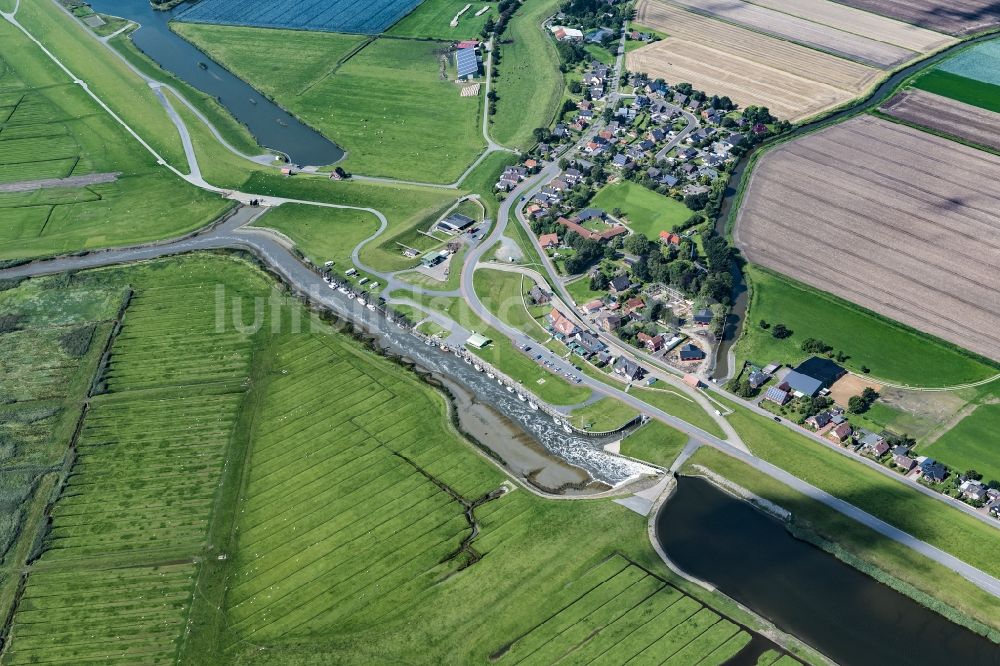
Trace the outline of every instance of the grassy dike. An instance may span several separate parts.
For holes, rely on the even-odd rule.
[[[794,536],[813,543],[839,559],[954,622],[1000,643],[1000,622],[997,618],[1000,601],[967,581],[961,576],[792,489],[784,484],[756,471],[749,466],[716,450],[702,447],[688,460],[681,472],[698,475],[697,465],[708,468],[757,495],[790,511],[794,517],[788,527]]]

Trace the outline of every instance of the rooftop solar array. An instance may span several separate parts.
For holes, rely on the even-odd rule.
[[[469,75],[474,75],[478,73],[478,63],[476,51],[472,48],[459,49],[456,56],[458,77],[463,77]]]
[[[380,34],[415,8],[423,0],[203,0],[178,16],[178,20],[196,23],[208,23],[260,27],[370,34]]]

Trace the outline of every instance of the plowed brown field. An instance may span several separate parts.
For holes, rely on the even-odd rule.
[[[959,35],[975,32],[1000,24],[1000,5],[994,0],[839,0],[843,4],[897,19],[933,30]]]
[[[906,121],[948,134],[978,144],[1000,150],[1000,113],[995,112],[921,90],[917,89],[910,89],[896,95],[880,108],[883,112]]]
[[[755,168],[737,222],[735,240],[750,262],[762,265],[1000,362],[1000,188],[1000,157],[908,127],[865,115],[789,142],[767,153]]]

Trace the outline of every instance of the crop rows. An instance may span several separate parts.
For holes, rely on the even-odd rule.
[[[619,556],[613,556],[592,569],[551,600],[551,614],[506,647],[499,659],[503,663],[544,664],[554,663],[585,664],[665,663],[670,664],[721,664],[740,651],[750,640],[749,634],[678,590]]]
[[[441,564],[469,530],[461,505],[427,478],[415,465],[473,498],[493,489],[492,479],[462,468],[451,442],[440,442],[440,425],[427,416],[433,408],[423,391],[383,374],[383,370],[326,336],[288,336],[276,348],[275,377],[270,382],[254,436],[248,490],[239,515],[239,544],[227,598],[230,625],[242,639],[266,640],[374,622],[413,592],[424,589],[453,564]]]
[[[330,0],[321,3],[314,0],[271,0],[263,3],[258,0],[204,0],[182,14],[180,20],[198,23],[219,23],[224,24],[370,34],[381,33],[417,6],[423,0]]]
[[[160,567],[142,567],[88,572],[84,577],[75,572],[41,571],[30,576],[11,628],[10,639],[13,647],[4,654],[4,664],[46,663],[67,664],[130,663],[173,663],[177,640],[181,633],[195,568],[190,563]]]

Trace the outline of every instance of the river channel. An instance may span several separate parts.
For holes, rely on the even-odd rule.
[[[128,19],[142,25],[131,37],[136,46],[161,67],[201,91],[217,99],[237,120],[245,125],[261,145],[285,154],[293,163],[301,165],[323,166],[335,163],[344,156],[344,151],[320,133],[307,126],[269,100],[247,83],[218,64],[202,51],[170,30],[168,22],[187,7],[186,3],[167,11],[154,10],[148,0],[87,0],[95,11]],[[274,54],[274,57],[289,57],[290,53]]]
[[[844,666],[929,665],[997,666],[1000,662],[1000,646],[948,620],[809,543],[793,537],[777,519],[728,494],[701,478],[681,477],[674,495],[664,504],[656,519],[658,539],[666,555],[682,570],[705,581]]]

